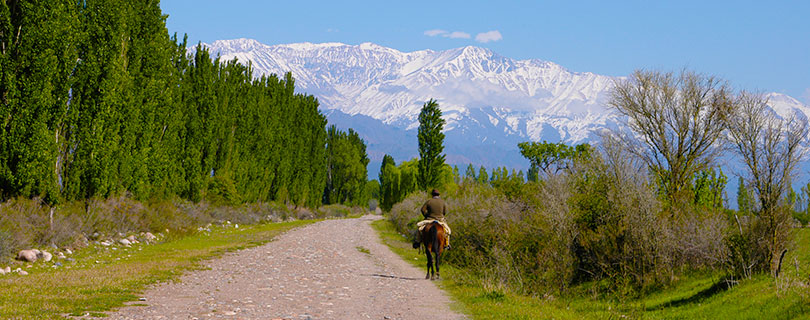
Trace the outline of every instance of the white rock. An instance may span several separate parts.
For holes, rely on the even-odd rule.
[[[17,260],[29,262],[34,262],[37,260],[38,256],[37,251],[39,251],[35,249],[33,250],[28,249],[30,250],[22,250],[18,253]]]
[[[157,239],[157,237],[151,233],[150,232],[146,232],[144,235],[144,239],[146,239],[146,241],[153,241]]]
[[[18,272],[20,273],[19,274],[23,276],[29,275],[28,274],[28,272],[27,272],[23,270],[22,270]]]
[[[135,236],[133,235],[131,235],[126,238],[128,240],[132,243],[137,243],[137,240]]]
[[[11,268],[8,266],[4,269],[5,273],[11,273]]]
[[[66,257],[64,253],[62,252],[58,252],[56,255],[57,258],[60,259],[65,259]]]
[[[108,246],[112,245],[112,243],[106,240],[99,243],[104,246]]]
[[[123,239],[119,240],[119,243],[125,246],[130,246],[131,244],[131,242],[127,239]]]
[[[239,228],[239,225],[237,224],[234,225],[235,228]]]
[[[65,249],[65,253],[69,255],[73,254],[72,250],[68,249]]]
[[[0,268],[0,275],[2,275],[6,274],[6,273],[5,269]]]
[[[42,257],[43,261],[48,262],[52,260],[53,256],[52,254],[46,251],[43,251],[42,253]]]

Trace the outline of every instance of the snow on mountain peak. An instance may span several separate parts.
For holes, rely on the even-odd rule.
[[[381,121],[380,126],[392,126],[405,132],[416,128],[416,118],[423,103],[431,98],[438,99],[446,121],[447,136],[455,146],[464,145],[479,149],[483,144],[515,151],[517,142],[529,140],[565,141],[571,144],[591,140],[598,131],[618,127],[617,116],[606,108],[610,90],[616,81],[624,78],[599,75],[587,72],[572,72],[555,63],[538,59],[517,60],[502,56],[489,49],[472,46],[440,51],[426,50],[403,52],[368,42],[357,45],[338,43],[299,43],[268,46],[251,39],[219,40],[208,46],[213,54],[219,54],[225,59],[252,60],[256,75],[292,73],[302,91],[317,96],[323,109],[334,118],[338,112],[350,116],[362,115],[366,121]],[[773,93],[767,95],[773,108],[781,115],[795,109],[810,115],[809,107],[784,94]],[[448,158],[471,159],[467,153],[452,155]]]

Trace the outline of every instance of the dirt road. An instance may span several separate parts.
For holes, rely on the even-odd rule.
[[[358,219],[327,220],[285,233],[265,245],[236,252],[206,263],[210,270],[192,272],[183,276],[179,282],[159,285],[145,292],[141,303],[148,306],[128,306],[111,315],[108,319],[461,319],[465,316],[450,311],[448,297],[430,281],[424,279],[424,269],[412,267],[381,243],[369,223],[381,217],[368,215]]]

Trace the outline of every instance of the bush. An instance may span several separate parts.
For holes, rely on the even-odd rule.
[[[244,225],[266,222],[277,222],[292,218],[305,219],[332,217],[342,217],[363,212],[363,209],[340,206],[329,206],[314,212],[305,208],[290,208],[280,203],[254,203],[235,205],[213,204],[207,201],[193,202],[177,199],[164,199],[142,202],[135,200],[129,193],[104,199],[96,198],[65,203],[56,207],[49,207],[39,199],[16,198],[0,204],[0,255],[10,255],[20,250],[51,245],[62,247],[79,247],[85,245],[88,238],[108,238],[123,234],[149,231],[155,233],[169,230],[174,234],[185,234],[207,224],[231,222]]]
[[[807,226],[810,222],[810,212],[794,211],[793,211],[792,215],[794,220],[801,226]]]
[[[453,250],[447,252],[444,261],[465,269],[465,281],[474,282],[481,286],[523,294],[563,293],[573,284],[594,281],[601,283],[598,290],[606,290],[620,296],[635,295],[646,289],[668,284],[677,272],[688,269],[717,268],[723,266],[729,254],[725,241],[728,230],[726,215],[721,209],[683,208],[677,212],[663,211],[656,192],[643,165],[622,151],[603,146],[603,152],[575,161],[562,173],[549,175],[539,183],[489,185],[463,180],[457,191],[444,197],[450,210],[446,218],[452,229]],[[426,193],[415,193],[393,207],[388,216],[402,234],[410,234],[421,217],[419,209],[428,198]]]

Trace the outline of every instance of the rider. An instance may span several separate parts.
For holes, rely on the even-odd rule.
[[[450,249],[450,245],[449,238],[451,231],[445,220],[445,216],[447,213],[447,207],[444,201],[438,196],[440,195],[439,190],[433,189],[431,193],[432,197],[421,207],[421,212],[425,219],[417,223],[418,231],[420,236],[424,227],[434,221],[438,221],[443,226],[445,233],[446,246],[445,249]],[[419,242],[420,237],[417,236],[413,247],[417,247]]]

